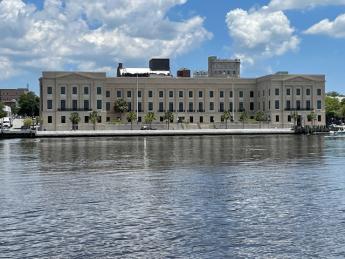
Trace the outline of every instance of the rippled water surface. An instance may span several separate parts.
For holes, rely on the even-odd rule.
[[[254,258],[314,258],[345,257],[345,138],[330,138],[322,136],[223,136],[217,137],[90,138],[70,139],[0,140],[0,258]]]

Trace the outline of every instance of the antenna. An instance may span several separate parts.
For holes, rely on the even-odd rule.
[[[29,90],[29,83],[27,83],[26,85],[28,92]]]

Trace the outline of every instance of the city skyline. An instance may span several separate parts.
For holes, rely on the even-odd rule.
[[[0,87],[24,87],[29,83],[30,89],[38,93],[38,79],[44,70],[58,70],[103,71],[114,77],[118,61],[129,67],[148,67],[147,60],[153,57],[167,57],[171,59],[171,68],[174,75],[180,67],[186,67],[192,70],[207,70],[207,57],[213,55],[223,58],[240,58],[242,62],[241,77],[255,77],[286,70],[291,73],[326,74],[326,90],[344,92],[341,77],[345,52],[342,48],[345,36],[345,0],[326,1],[314,0],[296,1],[292,0],[252,1],[218,1],[216,5],[209,1],[184,0],[116,1],[105,0],[97,1],[63,0],[2,0],[0,4],[0,29],[4,37],[0,42],[0,67],[3,72],[0,76]]]

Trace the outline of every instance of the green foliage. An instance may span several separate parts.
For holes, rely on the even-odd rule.
[[[317,118],[317,117],[316,113],[312,111],[312,112],[307,115],[308,122],[309,121],[314,122]]]
[[[131,124],[131,131],[133,128],[133,122],[137,120],[137,116],[135,112],[132,111],[127,114],[127,118],[128,122],[132,123]]]
[[[267,121],[266,120],[266,116],[264,112],[260,111],[258,111],[255,115],[255,120],[259,122]]]
[[[146,123],[150,125],[150,129],[151,127],[151,125],[154,120],[156,120],[156,115],[152,112],[150,112],[146,114],[144,118],[145,123]]]
[[[166,111],[164,115],[164,119],[167,123],[168,125],[168,129],[169,131],[170,122],[173,122],[174,118],[174,116],[172,112],[168,111],[167,112]]]
[[[95,130],[96,129],[96,125],[98,118],[98,112],[96,111],[92,111],[89,116],[89,119],[93,125],[93,129]]]
[[[339,119],[343,117],[342,114],[342,107],[345,106],[345,103],[343,106],[337,98],[335,98],[327,96],[325,100],[326,116],[328,121],[329,120],[332,118]]]
[[[120,113],[124,113],[128,111],[128,103],[122,98],[115,100],[114,108],[115,112]]]
[[[28,128],[32,126],[33,124],[33,120],[29,117],[25,119],[24,122],[24,126]]]
[[[39,97],[35,95],[36,94],[32,92],[28,92],[28,93],[21,95],[18,101],[19,108],[18,113],[18,115],[27,116],[38,116],[39,114],[39,109],[40,101]]]
[[[6,117],[7,116],[7,112],[5,111],[4,110],[5,106],[1,101],[0,104],[0,118]]]
[[[230,112],[228,111],[224,111],[221,117],[224,122],[225,120],[226,129],[227,127],[227,122],[231,117]]]
[[[72,124],[75,125],[79,123],[81,119],[78,113],[76,112],[74,112],[70,114],[70,118],[69,118]]]
[[[244,111],[240,113],[240,115],[239,120],[243,123],[243,127],[244,129],[244,125],[246,121],[248,121],[249,118],[247,113]]]
[[[343,96],[338,93],[339,92],[334,91],[332,91],[325,94],[327,95],[325,96],[334,97]]]

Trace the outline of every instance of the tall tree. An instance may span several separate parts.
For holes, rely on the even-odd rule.
[[[77,128],[77,126],[81,119],[78,113],[79,112],[73,112],[70,114],[70,118],[69,118],[72,124],[72,130],[76,130]]]
[[[7,112],[5,111],[4,110],[5,106],[1,101],[0,104],[0,118],[6,117],[7,116]]]
[[[153,112],[149,112],[145,115],[144,119],[145,123],[149,124],[149,128],[152,129],[152,123],[155,119],[156,121],[156,116]]]
[[[24,116],[37,116],[39,115],[39,111],[40,101],[39,97],[35,95],[36,94],[32,92],[28,92],[28,93],[21,95],[18,101],[19,111],[18,109],[18,114]]]
[[[244,127],[245,122],[248,120],[248,114],[244,111],[240,113],[240,115],[239,119],[243,124],[243,129]]]
[[[166,121],[168,126],[168,130],[169,130],[170,122],[172,122],[174,118],[174,116],[172,112],[168,111],[166,112],[165,112],[164,116],[164,120]]]
[[[128,122],[132,123],[131,124],[131,131],[133,128],[133,122],[136,121],[137,117],[136,113],[132,111],[127,114],[127,118]]]
[[[266,117],[264,112],[260,111],[258,111],[255,116],[255,120],[259,122],[260,124],[260,129],[262,126],[262,122],[266,120]]]
[[[97,129],[96,128],[96,124],[98,120],[98,112],[96,111],[92,111],[89,116],[89,118],[91,122],[93,125],[93,130]]]
[[[231,115],[230,117],[230,112],[228,111],[224,111],[222,116],[222,120],[225,121],[226,128],[227,130],[227,121],[230,119]]]
[[[122,98],[116,100],[114,105],[114,109],[116,113],[120,113],[121,117],[122,120],[122,114],[126,113],[128,110],[128,103]]]

